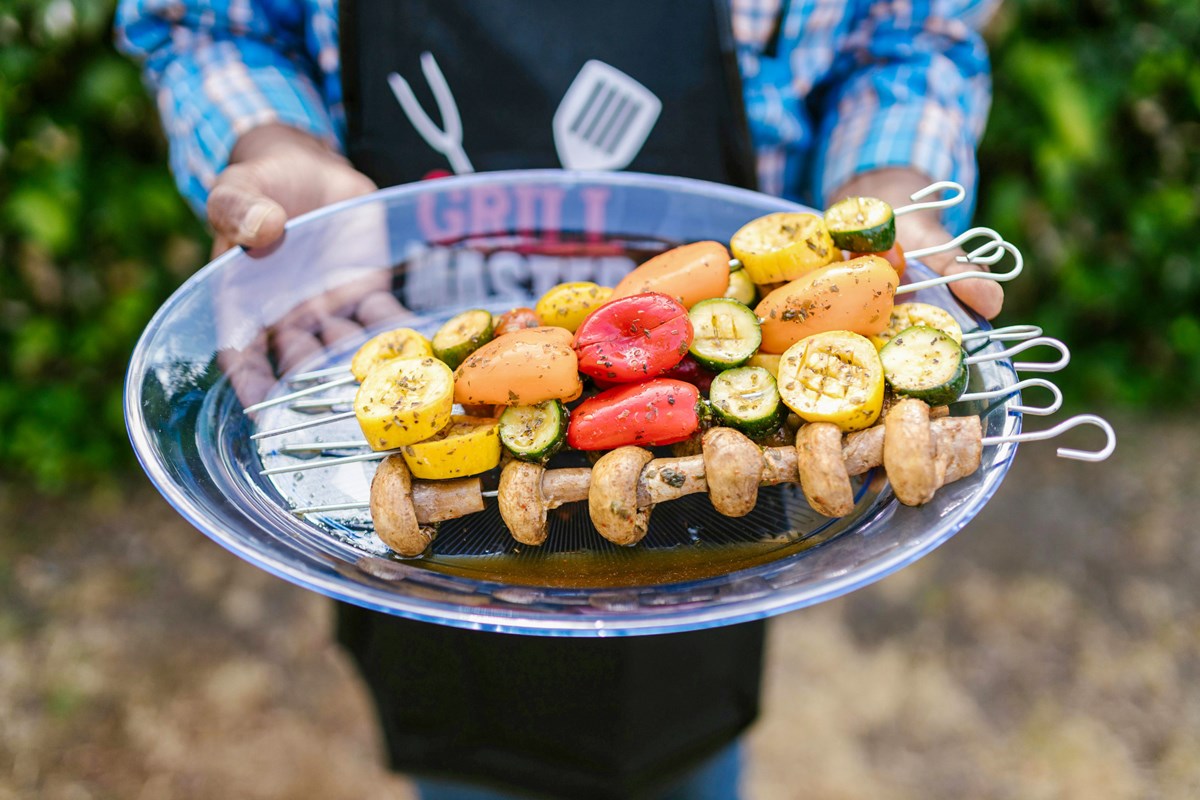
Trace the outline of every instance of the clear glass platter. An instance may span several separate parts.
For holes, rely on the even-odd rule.
[[[309,417],[284,405],[245,415],[244,406],[289,390],[279,375],[345,364],[362,341],[389,327],[412,326],[429,335],[458,310],[482,307],[497,313],[529,304],[556,282],[587,279],[610,285],[639,262],[675,244],[707,239],[726,242],[743,223],[774,210],[809,210],[779,198],[692,180],[627,173],[530,171],[480,174],[392,188],[307,215],[290,223],[282,243],[265,252],[231,251],[195,274],[158,310],[133,354],[126,385],[126,419],[136,455],[160,492],[193,525],[241,558],[291,582],[337,599],[405,617],[473,629],[543,635],[594,636],[663,633],[737,623],[814,604],[860,588],[923,556],[965,526],[996,491],[1012,461],[1016,444],[987,446],[977,473],[939,489],[933,501],[917,509],[897,504],[879,469],[857,482],[854,513],[834,521],[813,513],[796,486],[765,488],[752,515],[736,520],[718,515],[702,494],[658,505],[652,513],[650,535],[635,548],[617,548],[598,537],[581,502],[551,513],[551,536],[542,548],[519,546],[507,533],[492,500],[483,512],[442,524],[431,552],[418,559],[398,559],[374,536],[367,511],[347,511],[295,516],[293,507],[366,500],[375,461],[266,477],[261,470],[297,460],[278,450],[283,443],[361,439],[353,420],[255,442],[251,433]],[[986,437],[1020,432],[1019,394],[1007,400],[957,404],[951,413],[981,415]],[[1001,359],[972,366],[971,392],[1011,387],[1018,380],[1009,360]],[[950,309],[966,331],[987,327],[940,286],[912,297]],[[334,400],[353,397],[353,385],[327,393]],[[931,275],[920,263],[909,263],[914,278]]]

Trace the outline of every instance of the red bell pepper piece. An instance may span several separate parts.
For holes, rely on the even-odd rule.
[[[699,391],[691,384],[669,378],[657,378],[638,384],[618,386],[587,399],[572,411],[567,433],[567,445],[578,450],[608,450],[627,445],[647,446],[672,444],[686,439],[699,428]]]
[[[629,383],[660,375],[678,364],[687,353],[693,338],[693,329],[685,308],[672,298],[660,293],[644,293],[614,300],[596,309],[585,319],[576,332],[573,344],[578,357],[580,372],[612,383]]]

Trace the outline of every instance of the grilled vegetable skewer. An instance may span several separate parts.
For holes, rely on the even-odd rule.
[[[500,513],[517,542],[538,546],[547,539],[547,512],[566,503],[588,500],[591,519],[603,537],[622,545],[636,544],[645,535],[653,505],[696,493],[708,492],[715,508],[727,516],[745,516],[755,507],[758,487],[799,481],[814,509],[828,516],[843,516],[853,509],[853,493],[848,479],[884,462],[884,439],[882,426],[845,437],[830,423],[818,423],[802,427],[795,447],[762,448],[731,428],[715,428],[705,432],[702,454],[676,458],[654,458],[648,449],[623,446],[604,455],[593,468],[546,469],[538,464],[513,460],[502,470],[498,494]],[[403,555],[418,555],[428,543],[428,532],[419,531],[423,523],[462,515],[427,505],[445,487],[447,503],[457,509],[467,507],[465,495],[473,493],[483,508],[478,479],[428,482],[414,481],[399,456],[386,458],[372,485],[371,510],[380,538]],[[963,477],[978,468],[982,445],[981,428],[977,417],[935,419],[929,427],[938,444],[933,471],[945,483]],[[376,513],[381,504],[403,502],[397,493],[407,480],[414,499],[398,512]]]
[[[541,465],[513,460],[502,471],[499,492],[500,511],[514,538],[525,544],[541,545],[547,536],[547,510],[587,498],[594,522],[604,537],[621,544],[634,544],[645,535],[652,506],[694,493],[708,491],[718,512],[737,517],[753,509],[758,487],[799,481],[813,510],[828,516],[843,516],[854,508],[848,479],[882,464],[896,487],[896,476],[901,476],[897,496],[903,503],[971,474],[978,468],[983,447],[1007,442],[1049,439],[1084,423],[1100,427],[1107,435],[1107,446],[1098,451],[1059,448],[1059,457],[1090,461],[1103,461],[1115,448],[1115,435],[1109,423],[1094,415],[1079,415],[1045,431],[984,438],[978,417],[947,417],[931,420],[920,413],[921,402],[913,399],[888,430],[887,423],[843,436],[831,423],[813,423],[800,428],[795,447],[760,447],[732,429],[716,428],[706,432],[703,454],[677,458],[653,458],[649,451],[627,446],[605,455],[594,468],[546,469]],[[432,524],[483,510],[483,492],[478,478],[431,481],[414,480],[400,456],[389,456],[375,473],[369,503],[293,509],[298,514],[369,507],[380,539],[403,557],[422,554],[434,535]],[[895,434],[901,447],[887,448],[888,436]]]

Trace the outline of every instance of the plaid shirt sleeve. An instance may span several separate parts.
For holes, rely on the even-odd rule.
[[[952,231],[967,227],[973,210],[977,178],[976,149],[984,129],[990,102],[990,64],[982,40],[974,26],[984,22],[992,4],[959,0],[890,0],[870,3],[868,9],[851,22],[839,43],[829,74],[817,94],[815,142],[812,149],[811,192],[820,203],[856,173],[884,167],[911,167],[936,180],[951,179],[967,187],[969,201],[946,211],[944,221]]]
[[[323,65],[336,69],[336,30],[329,30],[333,65],[316,64],[329,58],[329,47],[306,48],[305,5],[274,0],[213,0],[190,2],[179,0],[122,0],[117,10],[116,33],[118,48],[143,62],[146,80],[155,94],[169,144],[171,168],[181,192],[201,217],[215,177],[227,164],[237,138],[254,127],[273,122],[287,124],[336,144],[336,129],[328,98],[319,90]],[[326,23],[331,24],[336,17],[330,14]]]

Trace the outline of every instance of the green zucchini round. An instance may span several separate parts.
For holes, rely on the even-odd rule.
[[[730,272],[729,284],[724,296],[726,298],[733,299],[749,307],[753,307],[757,298],[757,288],[745,269]]]
[[[550,400],[533,406],[513,406],[506,408],[499,418],[500,425],[499,430],[500,441],[517,459],[534,462],[545,462],[564,445],[570,414],[559,400]]]
[[[856,253],[880,253],[889,250],[894,245],[896,233],[894,213],[890,205],[880,199],[871,197],[850,197],[837,202],[824,213],[825,222],[836,246],[842,249]]]
[[[758,349],[762,340],[759,322],[754,312],[744,304],[735,299],[724,297],[703,300],[692,307],[688,314],[694,333],[689,352],[700,365],[715,372],[744,365]]]
[[[785,415],[785,407],[781,401],[775,379],[767,369],[755,365],[725,370],[714,378],[709,391],[709,403],[717,419],[724,425],[736,428],[750,435],[762,434],[773,430],[779,426]]]
[[[431,343],[434,355],[452,369],[456,369],[470,354],[493,338],[494,320],[490,312],[480,309],[472,309],[456,315],[441,326],[432,338]]]
[[[959,342],[945,332],[928,326],[911,326],[893,337],[879,352],[885,379],[896,394],[922,400],[932,406],[943,405],[953,402],[965,391],[969,377],[969,369],[966,363],[966,354]]]

